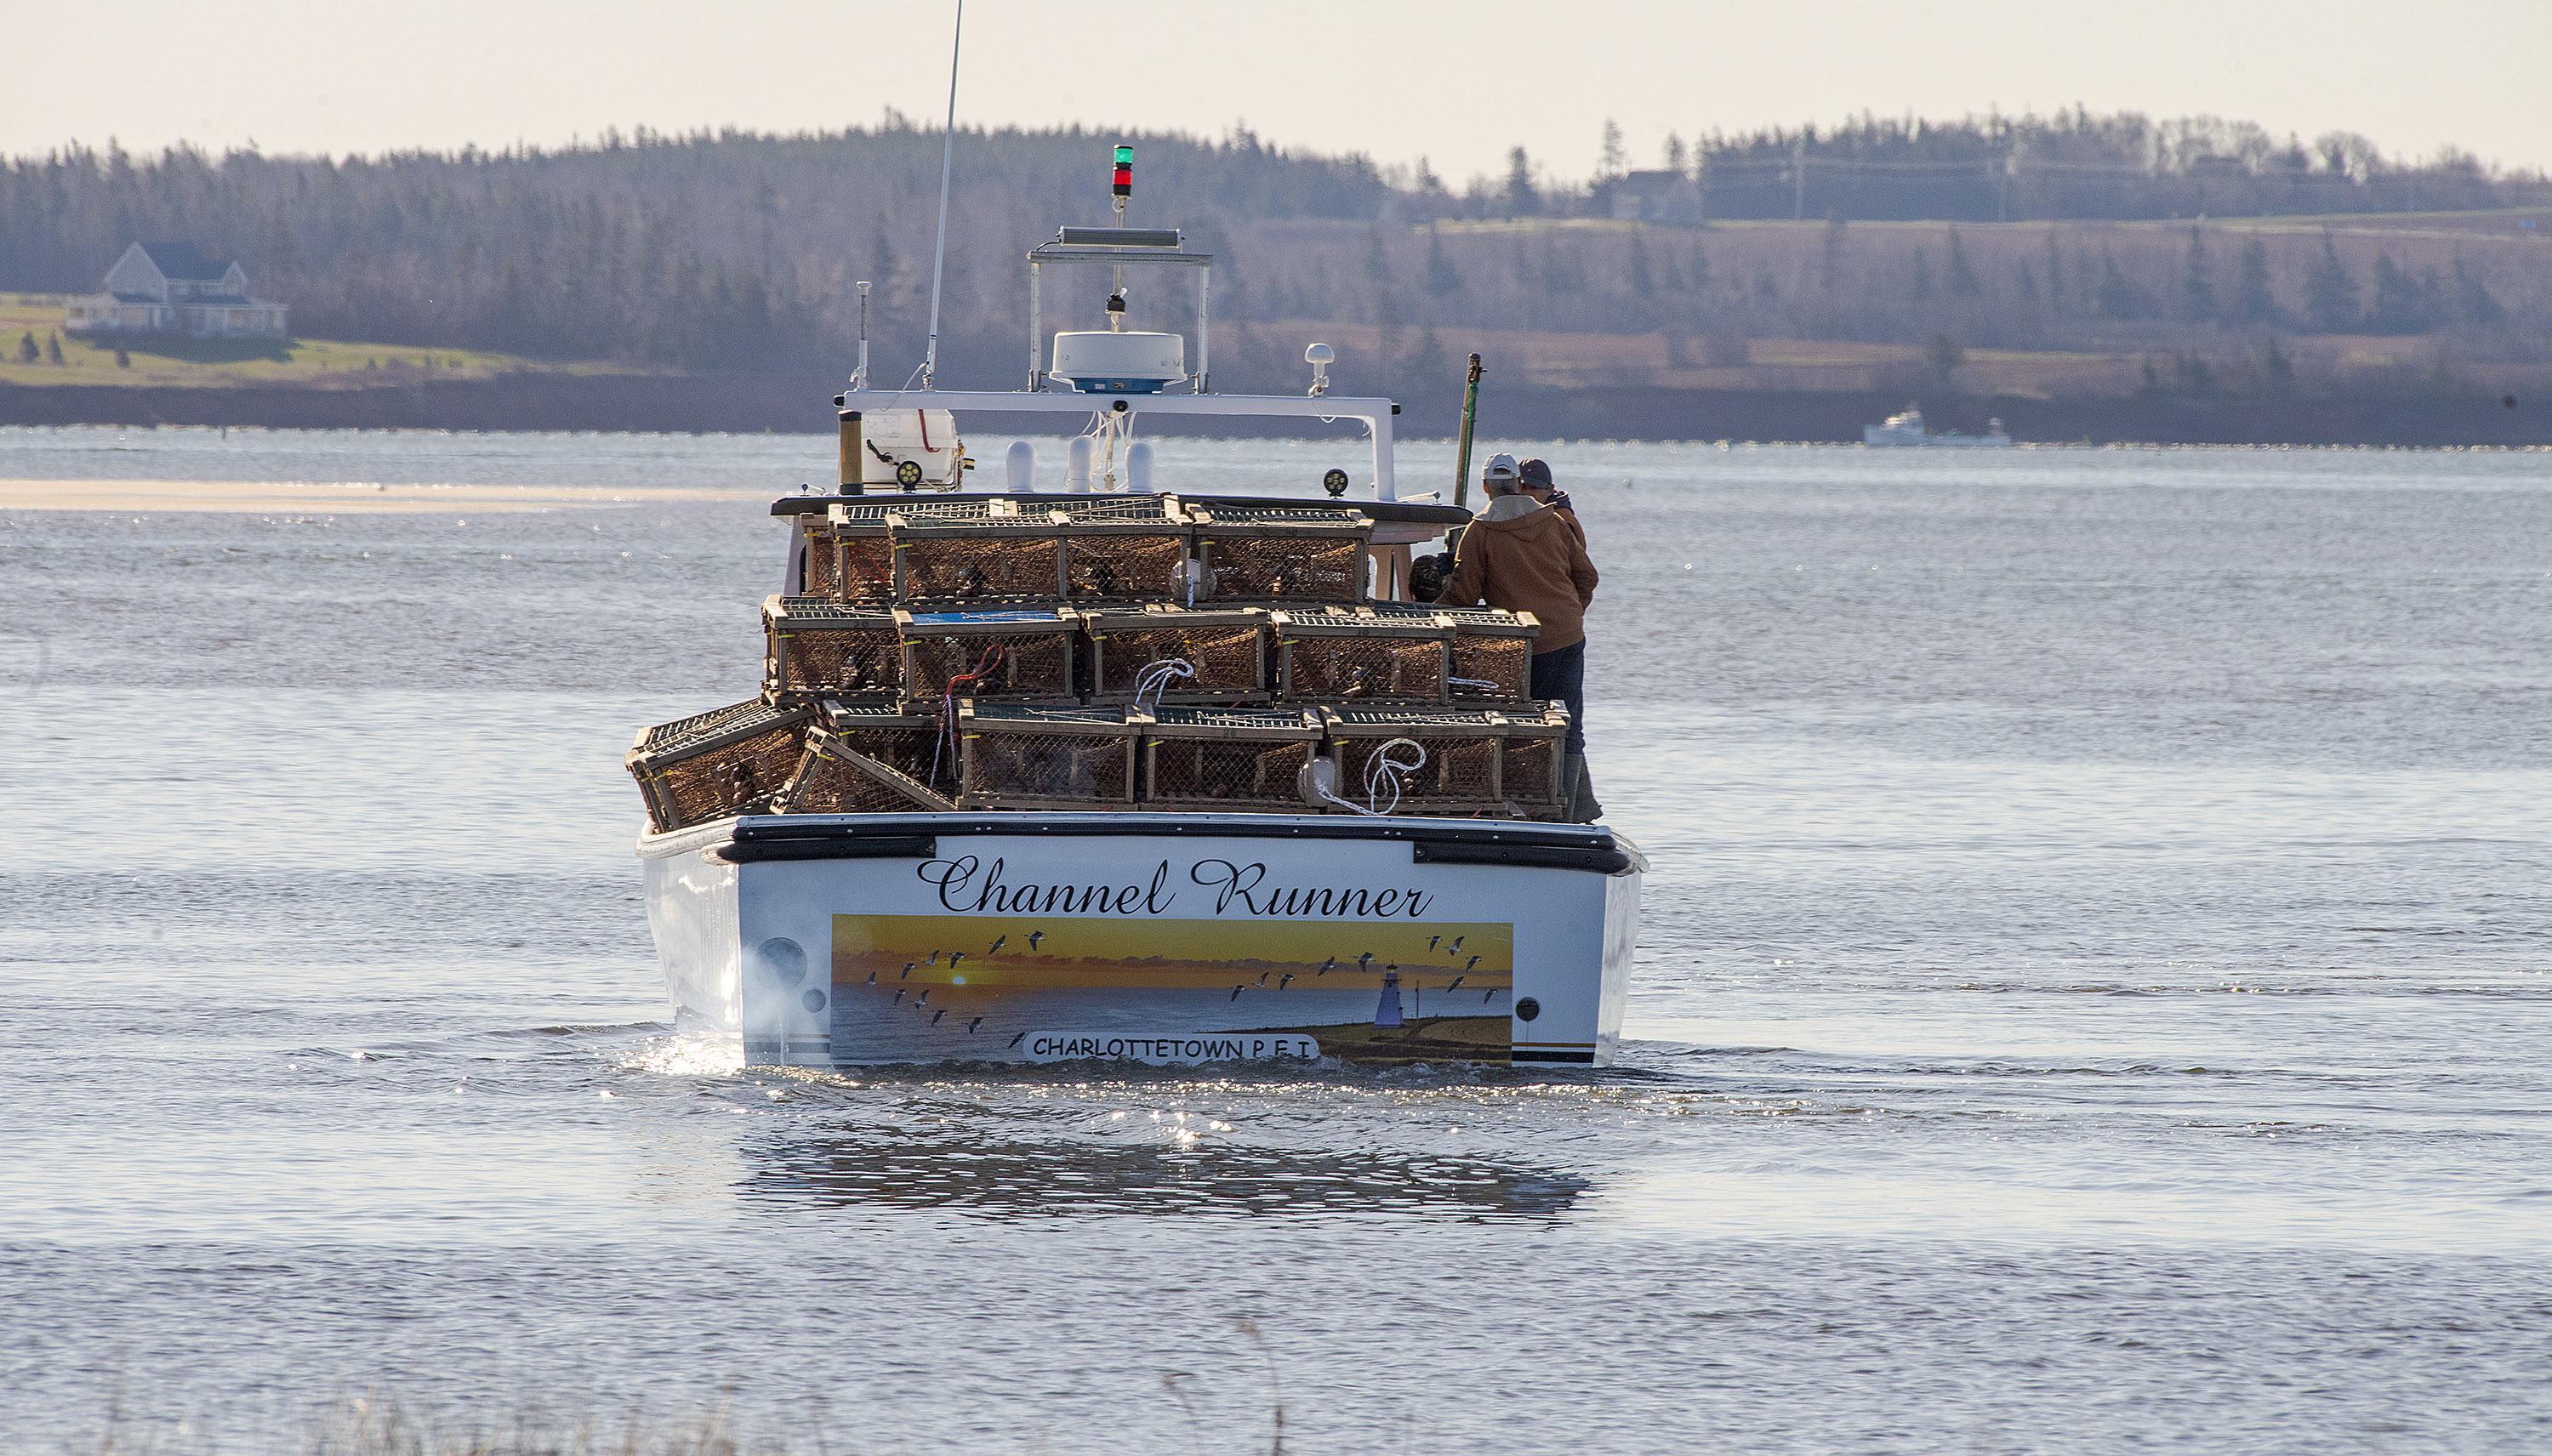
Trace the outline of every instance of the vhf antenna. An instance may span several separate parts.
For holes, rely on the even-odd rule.
[[[1114,168],[1112,182],[1113,204],[1117,227],[1121,230],[1125,225],[1132,184],[1132,147],[1120,144],[1114,149]],[[1119,263],[1114,266],[1112,274],[1112,293],[1107,306],[1111,332],[1121,332],[1125,307],[1123,266]]]
[[[943,146],[943,166],[927,345],[921,371],[921,388],[932,389],[938,337],[953,147],[954,121],[962,25],[963,0],[957,0],[952,39],[951,76],[947,117]]]

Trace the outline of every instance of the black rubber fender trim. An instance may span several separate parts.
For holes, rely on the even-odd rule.
[[[890,836],[868,837],[833,836],[793,838],[751,838],[715,846],[710,852],[727,863],[741,864],[759,862],[908,858],[928,860],[937,857],[937,839],[927,836]]]
[[[1624,873],[1632,868],[1632,856],[1617,848],[1605,849],[1524,844],[1505,844],[1418,839],[1412,843],[1412,862],[1423,864],[1474,865],[1580,871],[1610,876]]]

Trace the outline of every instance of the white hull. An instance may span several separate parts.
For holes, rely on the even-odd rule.
[[[2012,446],[2013,440],[2007,435],[1967,436],[1956,433],[1936,435],[1890,429],[1883,426],[1864,426],[1864,446],[1876,447],[1959,448],[1999,448]]]
[[[750,1063],[804,1066],[1107,1059],[1172,1064],[1313,1055],[1357,1064],[1454,1061],[1604,1066],[1616,1052],[1645,866],[1636,849],[1603,827],[1459,820],[1271,815],[957,813],[736,818],[643,840],[650,917],[682,1031],[728,1042]]]

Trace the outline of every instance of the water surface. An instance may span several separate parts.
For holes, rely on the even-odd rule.
[[[0,780],[11,852],[1,869],[0,1450],[55,1451],[119,1418],[168,1449],[289,1450],[335,1391],[380,1387],[444,1422],[717,1413],[749,1440],[805,1450],[1264,1450],[1281,1400],[1289,1451],[2522,1451],[2552,1445],[2552,772],[2542,767],[2552,593],[2552,460],[2539,454],[2028,450],[1991,454],[1525,442],[1571,485],[1604,575],[1589,662],[1595,767],[1612,818],[1655,859],[1623,1067],[1603,1073],[1227,1074],[904,1069],[846,1077],[737,1070],[671,1039],[629,848],[639,805],[617,758],[638,726],[748,696],[758,679],[756,604],[778,575],[766,500],[828,468],[827,439],[0,429],[0,477],[601,484],[721,496],[503,515],[0,514]],[[1164,441],[1165,487],[1304,491],[1352,445]],[[1444,446],[1404,450],[1405,489],[1446,473]]]

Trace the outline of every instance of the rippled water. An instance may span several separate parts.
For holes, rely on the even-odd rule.
[[[825,468],[825,440],[0,430],[0,477],[579,483],[732,490],[721,499],[486,516],[0,513],[0,1449],[53,1451],[119,1420],[168,1448],[290,1449],[332,1392],[379,1387],[446,1423],[719,1412],[748,1439],[804,1449],[1256,1451],[1281,1402],[1289,1451],[2475,1452],[2552,1446],[2552,777],[2541,761],[2552,691],[2552,457],[2485,454],[2029,451],[1993,455],[1526,443],[1571,482],[1603,570],[1588,689],[1600,787],[1655,861],[1623,1068],[1603,1073],[1237,1076],[910,1070],[843,1079],[717,1067],[670,1039],[629,850],[638,805],[616,759],[637,725],[746,696],[757,679],[754,603],[774,576],[764,498]],[[1163,483],[1254,490],[1313,480],[1351,447],[1166,442]],[[1406,475],[1442,474],[1444,448],[1416,446]]]

